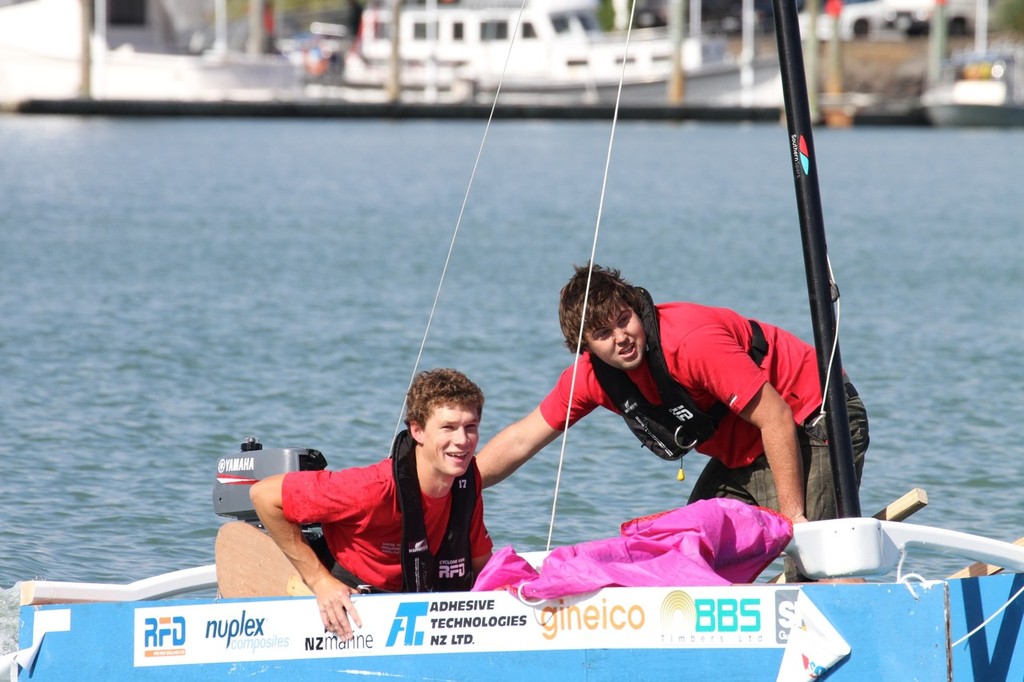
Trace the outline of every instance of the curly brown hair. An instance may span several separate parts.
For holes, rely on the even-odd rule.
[[[432,412],[441,407],[461,407],[475,409],[481,419],[484,402],[484,395],[480,388],[459,371],[446,368],[440,368],[421,372],[414,379],[407,394],[406,405],[406,426],[414,423],[424,427]]]
[[[637,311],[642,309],[640,294],[634,286],[622,277],[618,269],[606,268],[594,263],[592,270],[589,265],[576,265],[573,275],[562,289],[560,294],[559,319],[566,346],[570,352],[575,352],[582,323],[584,336],[608,322],[625,306]],[[589,295],[587,299],[587,320],[582,322],[584,298],[587,292],[589,278]],[[581,350],[587,350],[585,339]]]

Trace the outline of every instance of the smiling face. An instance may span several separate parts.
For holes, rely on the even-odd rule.
[[[417,472],[421,490],[432,497],[440,497],[446,494],[456,478],[467,472],[478,445],[480,416],[476,408],[465,406],[439,406],[431,412],[424,425],[410,422],[410,434],[416,443],[416,454]]]
[[[639,316],[629,307],[623,306],[602,325],[585,334],[586,345],[590,353],[614,368],[626,371],[636,368],[643,360],[643,355],[646,344],[646,336]]]

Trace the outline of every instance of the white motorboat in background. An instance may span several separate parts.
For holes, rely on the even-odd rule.
[[[0,5],[0,102],[8,103],[31,99],[69,99],[82,97],[113,100],[150,100],[257,101],[300,96],[302,87],[294,66],[280,55],[252,54],[229,49],[223,33],[210,49],[200,53],[189,44],[208,23],[209,2],[189,0],[138,0],[97,3],[93,31],[84,39],[83,3],[78,0],[22,0]]]
[[[1024,126],[1024,48],[1017,46],[994,49],[980,53],[967,53],[954,56],[944,64],[938,82],[922,95],[922,105],[933,126]]]
[[[666,102],[673,71],[673,56],[679,44],[685,103],[777,106],[782,102],[777,56],[744,63],[730,52],[722,36],[689,36],[675,43],[666,27],[632,30],[605,32],[598,25],[596,0],[532,0],[526,3],[461,0],[453,3],[407,5],[400,8],[398,41],[393,41],[391,6],[372,6],[363,11],[360,35],[345,60],[340,96],[345,99],[379,100],[389,98],[399,89],[403,101],[451,102],[490,101],[500,84],[502,100],[531,103],[588,103],[613,101],[622,78],[623,102]],[[393,52],[401,56],[396,77],[392,59]]]

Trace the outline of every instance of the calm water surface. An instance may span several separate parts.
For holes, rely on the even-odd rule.
[[[268,446],[322,449],[332,468],[371,463],[387,454],[484,130],[484,123],[206,120],[125,120],[0,117],[0,459],[3,463],[0,568],[0,651],[16,648],[18,580],[126,581],[213,561],[213,540],[222,520],[212,512],[211,491],[216,461],[254,434]],[[931,502],[913,521],[1012,540],[1024,533],[1019,489],[1024,473],[1019,427],[1024,421],[1024,323],[1020,180],[1024,133],[901,129],[818,130],[815,137],[832,264],[840,286],[842,356],[870,411],[873,438],[860,501],[867,515],[914,487],[926,488]],[[483,439],[528,412],[571,358],[560,346],[556,314],[558,288],[592,248],[610,127],[601,123],[503,122],[490,128],[420,366],[456,366],[477,381],[487,394]],[[724,126],[629,123],[618,126],[598,241],[598,262],[617,266],[661,300],[687,299],[734,308],[811,336],[787,137],[781,125]],[[675,482],[675,467],[641,451],[614,415],[597,413],[569,433],[554,530],[556,544],[614,535],[626,519],[682,504],[705,459],[689,455],[686,482]],[[486,496],[488,525],[497,544],[542,550],[547,538],[559,452],[557,443]],[[964,564],[959,559],[920,556],[908,569],[941,578]]]

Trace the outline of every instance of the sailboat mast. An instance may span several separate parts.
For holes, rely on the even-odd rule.
[[[839,517],[861,517],[840,352],[836,334],[834,303],[834,289],[829,270],[807,88],[795,0],[772,0],[783,87],[784,100],[794,174],[808,290],[820,381],[823,388],[835,494]]]

